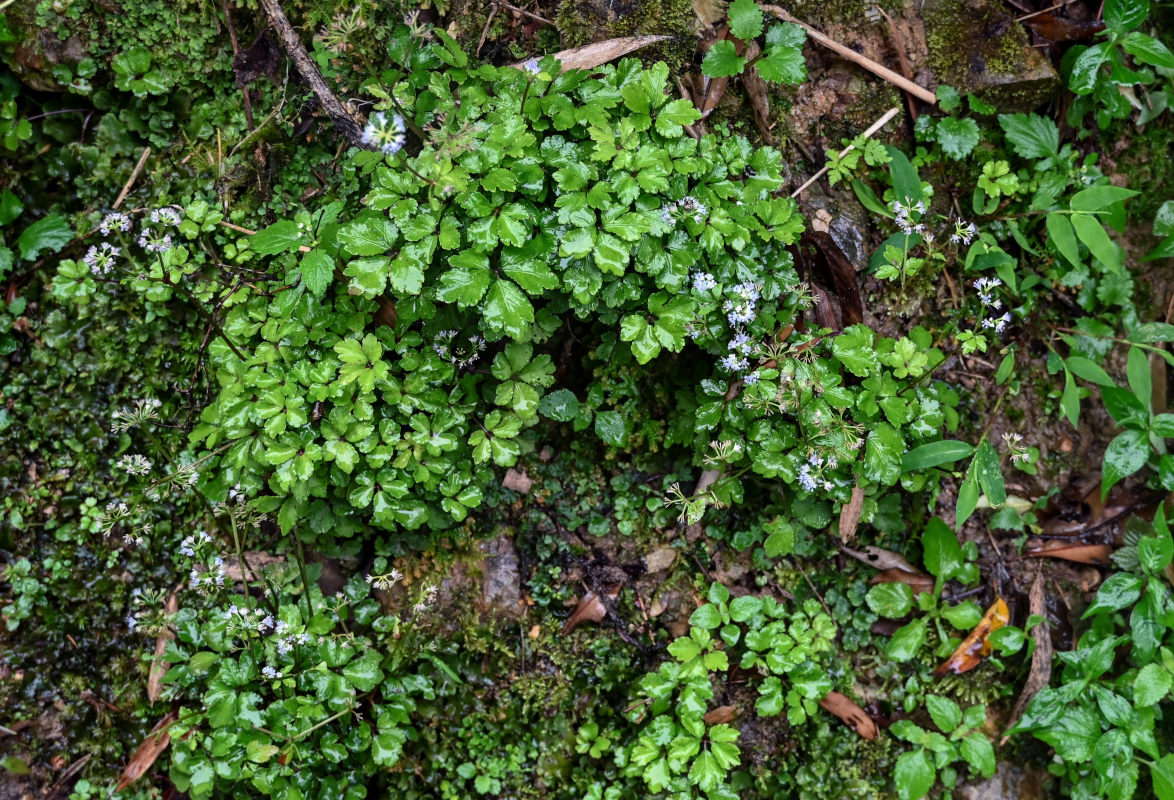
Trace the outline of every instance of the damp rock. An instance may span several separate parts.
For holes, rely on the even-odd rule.
[[[8,25],[14,35],[14,43],[0,45],[0,60],[27,86],[35,91],[58,92],[66,91],[79,63],[89,55],[86,43],[80,36],[71,35],[61,40],[52,27],[37,25],[35,18],[37,3],[17,3],[5,10]]]
[[[1030,47],[1026,32],[997,0],[928,0],[923,10],[930,64],[938,83],[953,86],[962,93],[972,93],[1001,111],[1029,111],[1055,95],[1062,86],[1057,72],[1041,52]]]
[[[495,617],[504,618],[519,618],[525,614],[525,606],[522,600],[520,585],[520,572],[518,555],[512,538],[504,534],[500,534],[494,538],[481,543],[480,548],[484,555],[484,560],[479,566],[482,582],[481,601],[487,612]]]

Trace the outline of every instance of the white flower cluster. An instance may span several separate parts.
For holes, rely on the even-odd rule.
[[[108,242],[102,242],[98,245],[89,247],[83,258],[83,262],[95,277],[103,278],[110,274],[122,249],[112,245]]]
[[[716,287],[717,283],[713,275],[706,272],[700,272],[693,275],[693,289],[698,292],[706,292]]]
[[[130,217],[124,213],[116,211],[106,215],[99,225],[99,230],[104,237],[109,236],[112,231],[116,231],[125,233],[130,231],[132,224]]]
[[[195,567],[190,570],[190,585],[192,589],[208,591],[214,586],[223,587],[227,575],[222,557],[215,556],[206,570],[202,572]]]
[[[116,467],[124,471],[130,475],[140,476],[148,474],[151,471],[152,465],[151,461],[141,454],[136,454],[132,455],[123,455],[116,463]]]
[[[483,336],[476,334],[469,336],[465,345],[461,346],[454,346],[453,342],[458,332],[454,330],[443,330],[437,336],[438,341],[433,344],[433,350],[439,357],[452,363],[459,369],[467,368],[478,360],[481,352],[485,350],[486,342]]]
[[[146,398],[136,401],[134,407],[117,410],[111,416],[112,430],[119,433],[124,432],[148,420],[158,419],[156,410],[161,404],[157,398]]]
[[[798,472],[797,479],[800,485],[805,491],[812,492],[821,487],[826,491],[833,490],[834,484],[829,480],[823,479],[819,471],[822,468],[835,469],[838,463],[837,459],[833,456],[825,459],[814,451],[810,451],[806,463],[802,464]]]
[[[371,114],[363,131],[361,141],[382,152],[386,155],[393,155],[401,150],[406,141],[406,129],[404,119],[398,114],[392,114],[390,122],[386,113],[381,111]]]
[[[756,318],[756,305],[760,295],[757,287],[752,282],[744,282],[733,287],[730,291],[735,297],[725,301],[723,308],[731,325],[735,327],[750,324]]]
[[[189,557],[196,557],[196,549],[202,545],[212,543],[212,537],[205,531],[201,530],[185,538],[181,543],[179,550],[180,554]]]
[[[894,214],[896,223],[906,236],[916,233],[925,233],[926,228],[921,219],[927,209],[925,204],[921,199],[911,204],[906,204],[895,200],[890,204],[890,208]],[[911,217],[915,212],[918,216],[915,221]]]
[[[413,612],[418,614],[427,610],[434,601],[438,592],[438,588],[435,584],[426,587],[417,602],[413,607]]]
[[[540,66],[536,58],[530,58],[522,64],[522,69],[531,75],[538,75],[540,72]]]
[[[954,231],[950,238],[951,244],[960,244],[969,245],[976,238],[978,231],[977,226],[972,222],[966,222],[960,219],[954,219]]]
[[[385,591],[388,590],[403,578],[402,572],[394,568],[389,572],[381,575],[369,574],[365,577],[366,582],[376,589]]]
[[[1001,280],[997,278],[979,277],[972,284],[978,293],[980,301],[985,308],[989,309],[993,312],[997,312],[1002,309],[1002,301],[994,297],[993,291],[1002,285]],[[1012,322],[1012,316],[1010,312],[1005,312],[1001,316],[989,317],[982,320],[982,328],[993,329],[995,333],[1001,334],[1008,323]]]

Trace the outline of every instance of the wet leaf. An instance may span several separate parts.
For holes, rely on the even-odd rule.
[[[115,788],[115,792],[119,792],[130,785],[149,770],[157,759],[167,747],[170,741],[169,727],[178,719],[178,711],[172,711],[161,719],[154,727],[137,749],[124,769]]]
[[[819,702],[820,707],[835,715],[850,727],[854,729],[861,737],[870,741],[875,740],[877,733],[877,725],[869,715],[857,704],[846,696],[838,692],[832,691]]]
[[[870,585],[899,582],[907,585],[912,589],[914,594],[927,593],[932,593],[934,586],[934,579],[930,576],[920,573],[911,573],[895,567],[881,572],[873,576],[869,581]]]
[[[1077,563],[1099,565],[1109,565],[1112,548],[1106,544],[1088,544],[1059,540],[1030,540],[1026,546],[1026,554],[1031,557],[1044,558],[1056,558]]]
[[[924,574],[900,554],[875,546],[867,546],[861,551],[857,551],[841,546],[840,551],[851,556],[879,570],[899,569],[914,575]]]
[[[1037,572],[1029,593],[1029,615],[1041,617],[1044,621],[1031,630],[1035,646],[1028,675],[1010,716],[1010,722],[1005,730],[1010,730],[1018,721],[1035,695],[1050,683],[1053,650],[1051,636],[1046,619],[1047,611],[1045,584],[1042,571]],[[1007,740],[1005,735],[1000,745]]]
[[[839,533],[841,542],[846,543],[853,539],[862,513],[864,496],[864,489],[857,483],[853,490],[849,500],[841,509],[839,521]]]
[[[978,666],[991,651],[992,645],[989,639],[990,634],[1006,625],[1010,618],[1008,606],[1002,598],[998,598],[987,610],[978,624],[963,641],[949,658],[935,669],[933,674],[938,677],[948,674],[962,674]]]

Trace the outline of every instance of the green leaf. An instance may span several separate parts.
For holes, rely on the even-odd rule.
[[[965,563],[964,555],[955,534],[941,519],[934,517],[929,522],[921,537],[926,568],[941,581],[949,580],[961,571]]]
[[[1174,684],[1170,670],[1164,666],[1156,663],[1150,663],[1142,667],[1135,678],[1133,683],[1134,697],[1134,704],[1139,707],[1155,706],[1169,695]]]
[[[1088,187],[1073,195],[1070,201],[1070,208],[1075,211],[1091,212],[1100,210],[1120,201],[1126,200],[1139,194],[1139,192],[1132,190],[1110,185]]]
[[[302,235],[294,220],[281,220],[256,233],[250,239],[250,245],[254,252],[260,255],[274,255],[282,253],[296,251],[302,243]]]
[[[734,43],[729,40],[723,39],[714,43],[702,62],[702,70],[705,75],[712,78],[723,77],[732,77],[740,73],[746,64],[746,59],[738,55]]]
[[[1105,0],[1103,11],[1103,17],[1108,28],[1113,31],[1122,33],[1138,27],[1144,22],[1149,14],[1149,0]]]
[[[886,651],[889,657],[896,661],[901,662],[909,661],[915,657],[925,641],[926,633],[926,625],[925,620],[919,618],[901,627],[893,634],[886,647]]]
[[[997,766],[996,757],[990,741],[980,732],[975,732],[963,739],[960,746],[960,754],[967,763],[984,778],[989,778],[993,776]]]
[[[1045,225],[1051,242],[1065,259],[1076,268],[1081,265],[1080,253],[1074,228],[1067,214],[1052,213],[1045,216]]]
[[[619,412],[613,411],[602,411],[595,415],[594,427],[597,434],[605,443],[615,447],[622,447],[626,442],[628,433],[623,418]]]
[[[1081,356],[1074,356],[1064,360],[1065,365],[1072,373],[1085,380],[1100,386],[1115,386],[1114,382],[1104,369],[1091,360]]]
[[[930,694],[926,696],[926,707],[936,726],[944,733],[952,733],[962,722],[962,711],[954,701],[942,696]]]
[[[312,295],[318,298],[322,298],[333,280],[335,265],[334,260],[323,251],[315,249],[303,255],[300,263],[302,280]]]
[[[708,792],[714,791],[723,781],[726,774],[711,751],[701,752],[693,762],[689,772],[689,780],[703,791]]]
[[[542,397],[538,406],[539,413],[553,420],[561,422],[568,422],[575,418],[579,411],[579,402],[573,392],[568,389],[559,389]]]
[[[735,37],[745,40],[753,39],[762,34],[763,30],[764,15],[755,0],[735,0],[729,5],[728,14],[730,31]]]
[[[873,612],[883,617],[894,619],[902,617],[909,613],[913,606],[913,592],[910,586],[901,582],[879,583],[870,588],[865,597],[866,603]]]
[[[669,102],[657,112],[655,124],[657,132],[663,137],[674,138],[682,136],[684,131],[682,126],[689,125],[701,119],[701,115],[689,100],[678,99]],[[752,4],[753,0],[746,0]]]
[[[1089,761],[1092,757],[1094,748],[1102,733],[1098,716],[1085,704],[1070,709],[1065,713],[1050,727],[1034,732],[1037,737],[1054,748],[1058,757],[1072,764],[1078,764]]]
[[[807,78],[806,64],[802,51],[802,43],[797,47],[780,45],[767,47],[764,53],[755,63],[755,67],[763,79],[771,82],[794,85],[802,84]]]
[[[942,607],[941,614],[954,628],[961,630],[969,630],[978,625],[982,618],[983,612],[981,608],[971,601],[964,601],[955,605]]]
[[[977,467],[975,461],[972,459],[964,478],[959,488],[958,497],[955,513],[955,528],[960,529],[973,513],[977,506],[980,494],[977,476]]]
[[[1088,247],[1090,251],[1108,270],[1119,270],[1122,266],[1122,262],[1116,245],[1112,242],[1101,223],[1093,216],[1086,214],[1072,214],[1071,222],[1078,238]]]
[[[978,144],[980,140],[979,127],[973,119],[948,117],[939,121],[936,131],[937,135],[937,140],[945,154],[955,160],[961,160],[970,154]]]
[[[1023,158],[1038,159],[1057,156],[1059,148],[1059,132],[1056,123],[1049,118],[1034,114],[1000,114],[998,120],[1005,133],[1007,140],[1016,154]]]
[[[1101,43],[1087,48],[1078,55],[1073,65],[1069,80],[1069,88],[1078,95],[1086,95],[1092,92],[1097,83],[1100,67],[1108,58],[1107,44]]]
[[[352,255],[363,256],[380,255],[392,249],[395,245],[398,233],[396,226],[382,214],[373,214],[369,212],[342,226],[337,230],[337,241],[344,251]]]
[[[967,443],[955,440],[943,440],[920,445],[902,456],[902,472],[913,472],[955,462],[971,455],[974,451],[974,447]]]
[[[707,630],[712,630],[722,624],[722,618],[717,606],[711,603],[708,603],[696,609],[691,616],[689,621],[691,626],[698,627]]]
[[[761,598],[751,595],[746,595],[733,599],[729,605],[730,618],[736,622],[745,622],[749,620],[762,609],[762,602]]]
[[[1144,579],[1128,573],[1116,573],[1105,580],[1099,589],[1093,603],[1088,607],[1081,619],[1086,619],[1099,613],[1120,610],[1135,603],[1140,596]]]
[[[668,652],[678,661],[682,663],[687,662],[701,654],[701,647],[693,638],[686,636],[682,636],[673,641],[667,648]]]
[[[17,196],[6,189],[0,192],[0,228],[7,226],[17,218],[24,211],[24,206]],[[1170,202],[1169,205],[1174,206],[1174,202]],[[1157,225],[1155,221],[1155,230]]]
[[[1174,753],[1168,753],[1158,760],[1151,763],[1150,767],[1154,793],[1159,800],[1174,800]]]
[[[384,674],[380,666],[381,662],[381,656],[377,651],[369,650],[360,657],[349,662],[342,670],[343,675],[359,692],[366,692],[370,691],[383,680]]]
[[[891,145],[885,145],[891,159],[889,166],[890,174],[895,198],[907,205],[923,200],[923,191],[920,179],[916,170],[903,152]]]
[[[976,449],[975,458],[978,481],[992,506],[1002,505],[1006,500],[1006,491],[998,454],[988,439],[984,439]]]
[[[75,234],[68,222],[60,215],[50,214],[27,227],[18,238],[16,244],[24,260],[34,260],[41,251],[57,252],[71,242]]]
[[[516,340],[525,336],[529,327],[534,321],[534,306],[513,281],[507,281],[502,278],[498,278],[485,296],[485,303],[481,309],[484,313],[487,327],[504,331]]]
[[[1151,403],[1152,389],[1152,375],[1147,354],[1143,349],[1136,347],[1130,347],[1127,361],[1127,377],[1129,385],[1135,396],[1148,412]]]
[[[902,454],[905,448],[905,443],[899,431],[888,423],[878,423],[868,435],[866,441],[862,474],[869,481],[885,486],[894,485],[900,477]]]
[[[1141,325],[1131,330],[1127,337],[1130,342],[1137,343],[1170,342],[1174,340],[1174,325],[1157,322],[1149,322]]]
[[[898,758],[895,769],[894,778],[898,796],[902,800],[918,800],[928,794],[936,779],[936,772],[924,749],[919,749],[904,753]]]
[[[1113,439],[1106,450],[1102,468],[1102,497],[1106,497],[1110,488],[1123,478],[1133,474],[1146,464],[1151,450],[1146,432],[1134,429],[1130,429],[1123,432]]]

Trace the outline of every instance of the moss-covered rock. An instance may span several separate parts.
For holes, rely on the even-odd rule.
[[[930,64],[939,83],[951,85],[964,93],[973,93],[986,102],[993,104],[1001,111],[1024,111],[1033,109],[1053,96],[1060,88],[1059,76],[1045,57],[1030,47],[1024,30],[999,4],[988,0],[930,0],[923,10]]]

